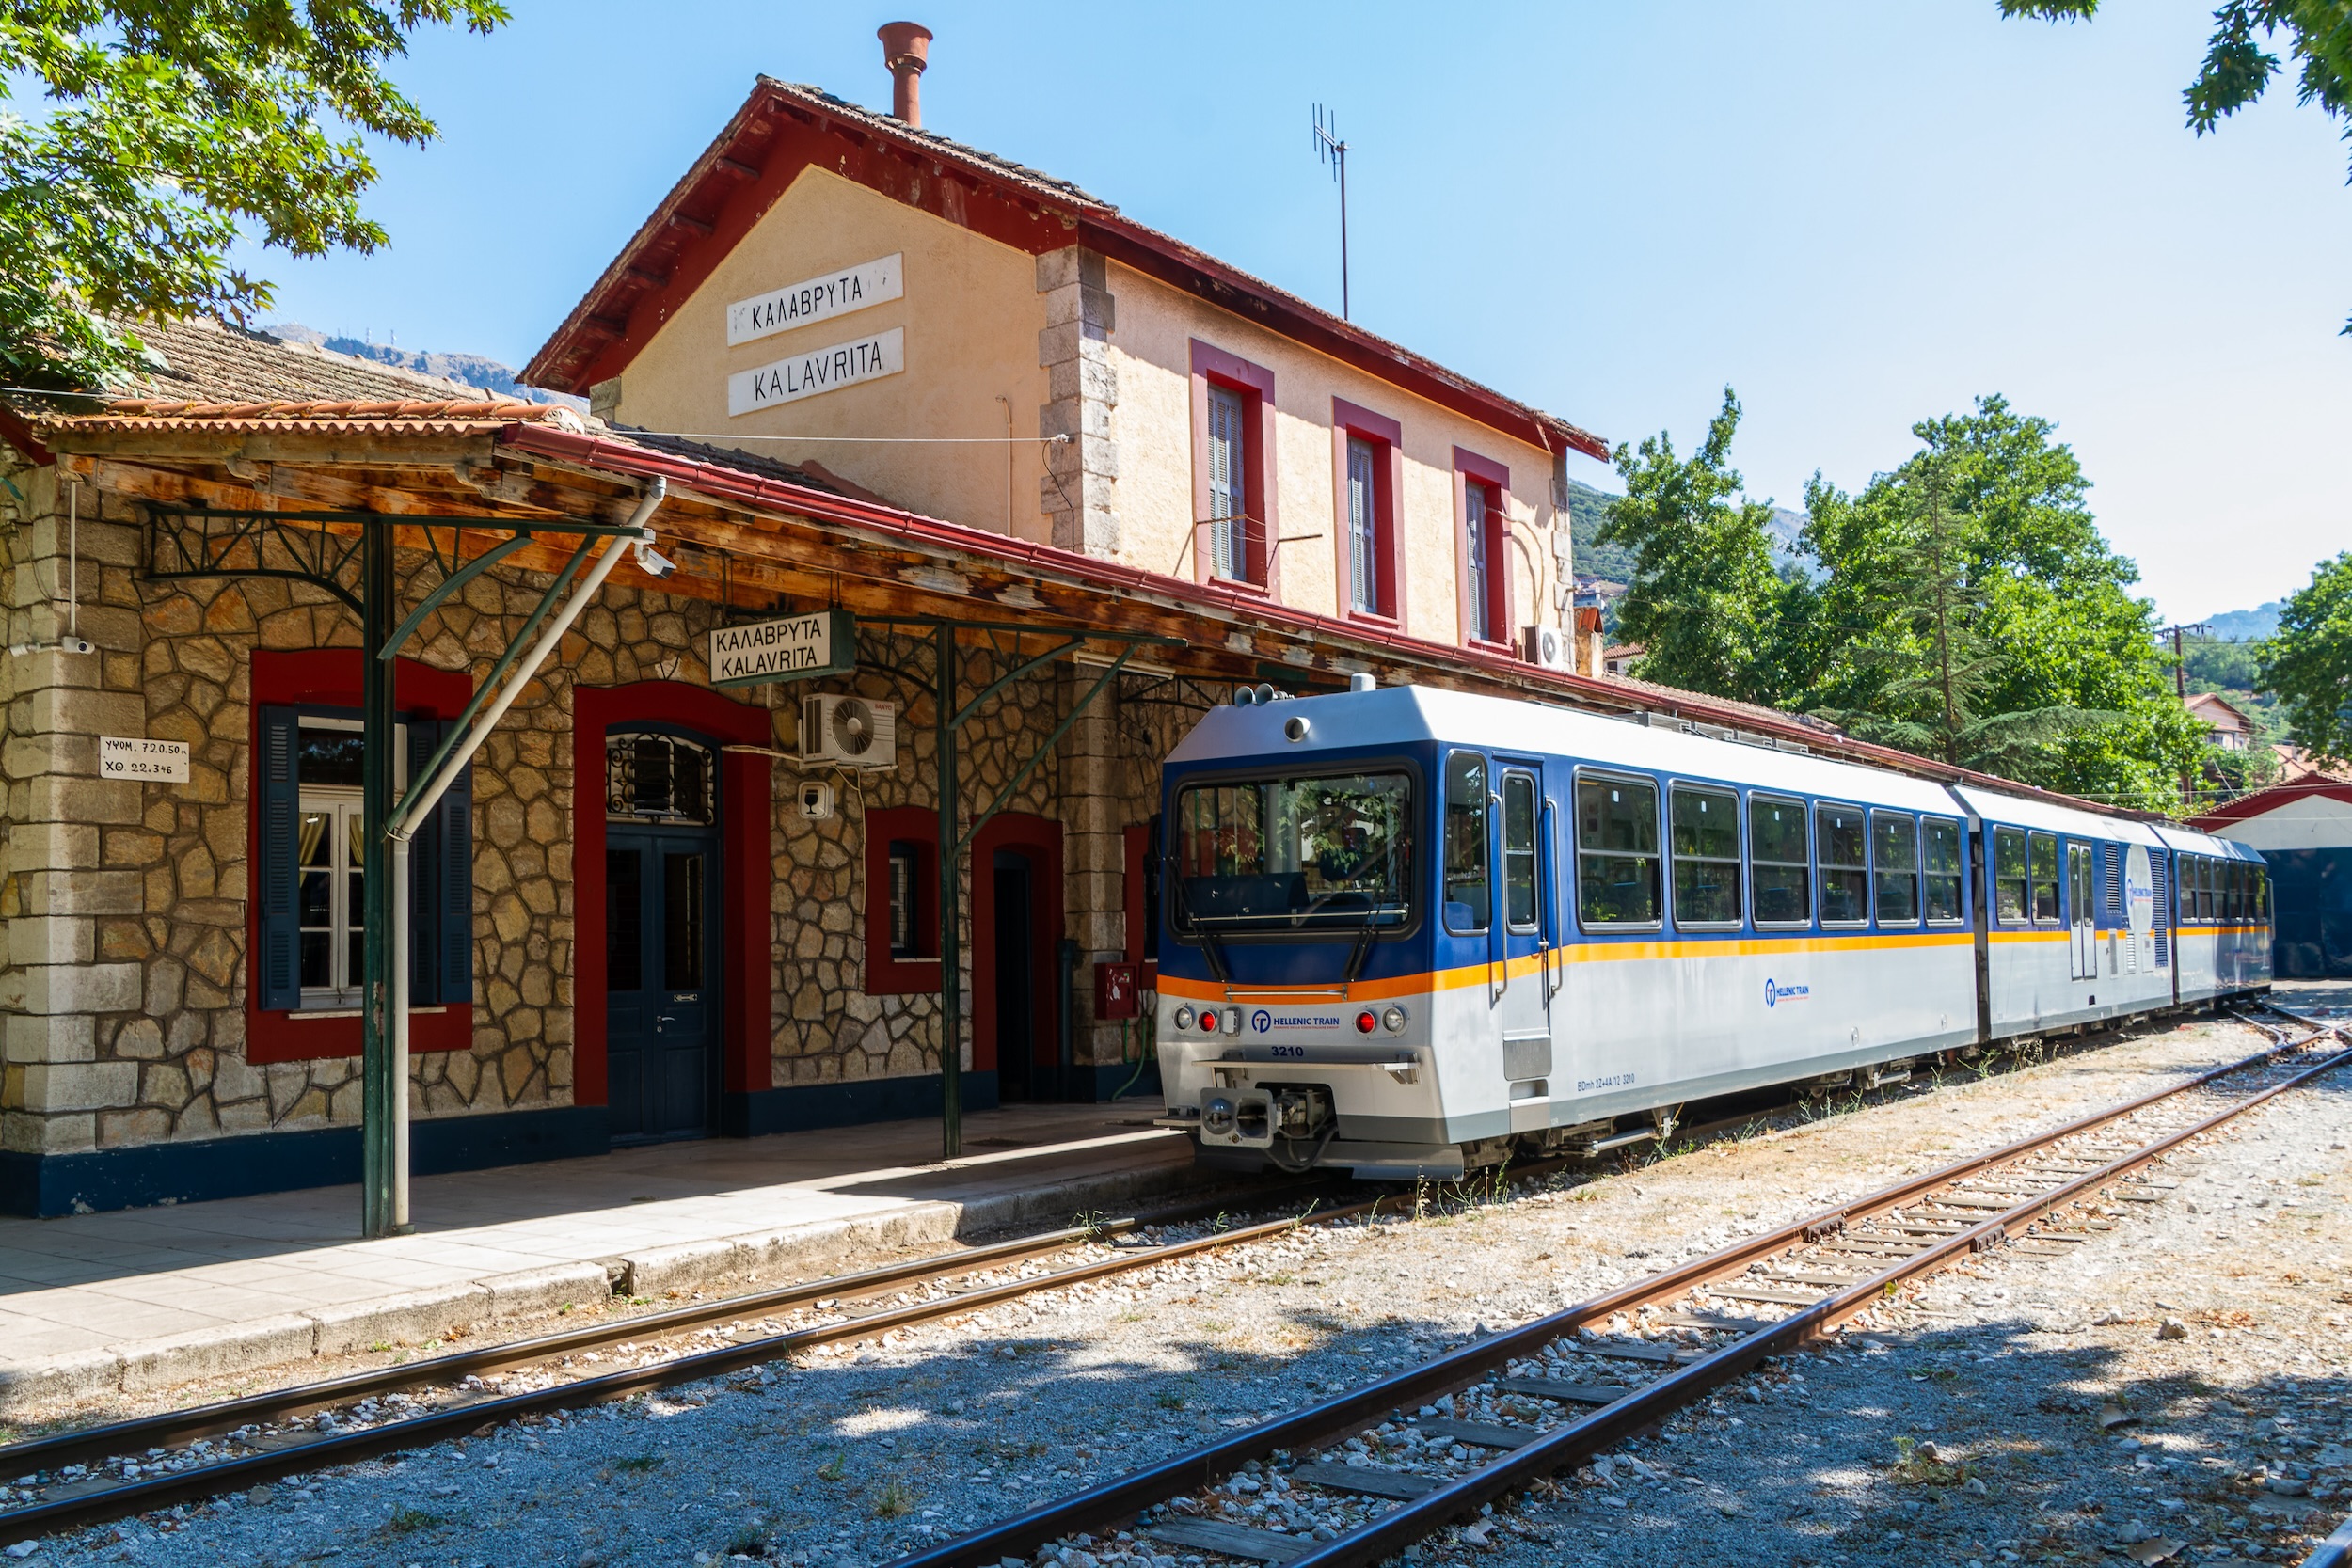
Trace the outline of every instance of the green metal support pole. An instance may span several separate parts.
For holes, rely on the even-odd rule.
[[[943,1159],[960,1158],[961,1151],[961,1014],[959,905],[961,860],[956,752],[956,626],[943,620],[934,628],[937,673],[935,693],[938,762],[939,827],[937,832],[939,952],[941,984],[943,1107]]]
[[[371,657],[363,660],[363,918],[362,1068],[363,1235],[371,1238],[394,1234],[392,1095],[405,1093],[405,1084],[394,1084],[391,1020],[392,899],[387,831],[391,817],[396,738],[393,661]],[[394,607],[393,531],[388,519],[365,526],[362,568],[362,646],[371,651],[384,647],[390,632]]]

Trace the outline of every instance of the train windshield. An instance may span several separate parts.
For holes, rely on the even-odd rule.
[[[1413,834],[1409,776],[1400,771],[1201,784],[1182,790],[1176,804],[1174,918],[1178,929],[1217,932],[1384,928],[1407,924],[1411,908]]]

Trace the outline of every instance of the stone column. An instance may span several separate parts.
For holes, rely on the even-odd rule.
[[[109,960],[99,940],[102,922],[142,914],[141,873],[123,866],[141,830],[141,784],[97,778],[97,736],[145,735],[137,612],[98,603],[109,570],[119,580],[137,561],[135,527],[101,520],[89,487],[79,498],[80,632],[102,651],[86,655],[53,651],[66,626],[67,519],[55,468],[20,475],[31,515],[6,539],[5,639],[10,645],[49,644],[53,650],[11,655],[0,678],[7,718],[0,778],[5,778],[5,863],[0,863],[0,913],[7,925],[6,967],[0,967],[0,1012],[7,1015],[0,1058],[0,1150],[36,1154],[73,1153],[97,1147],[100,1113],[135,1106],[139,1099],[137,1062],[102,1059],[101,1017],[140,1008],[144,977],[138,962]]]
[[[1040,408],[1041,436],[1068,435],[1069,442],[1045,448],[1047,471],[1041,483],[1041,504],[1052,521],[1051,542],[1057,546],[1099,556],[1115,556],[1120,544],[1116,492],[1119,454],[1110,417],[1118,403],[1118,377],[1108,346],[1115,325],[1115,299],[1108,290],[1105,260],[1099,254],[1074,246],[1040,255],[1036,267],[1037,290],[1044,298],[1046,326],[1040,333],[1040,365],[1049,371],[1049,401]]]
[[[1126,944],[1123,828],[1129,812],[1120,785],[1125,773],[1116,733],[1118,689],[1115,681],[1079,716],[1060,744],[1061,818],[1064,825],[1066,931],[1079,945],[1079,965],[1073,978],[1073,1069],[1078,1094],[1090,1094],[1098,1069],[1121,1062],[1120,1023],[1093,1018],[1093,965],[1124,958]],[[1062,668],[1063,705],[1081,699],[1099,675],[1099,670],[1083,665]]]

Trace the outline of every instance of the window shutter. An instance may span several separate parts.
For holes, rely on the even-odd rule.
[[[2159,970],[2169,968],[2169,930],[2172,919],[2169,902],[2168,858],[2160,851],[2151,854],[2152,887],[2154,909],[2153,930],[2153,966]]]
[[[254,770],[259,803],[258,889],[258,948],[250,978],[262,1010],[292,1010],[300,1005],[295,851],[299,796],[297,773],[298,720],[292,706],[263,706],[260,714],[259,754]]]
[[[2122,854],[2120,846],[2109,843],[2101,845],[2104,870],[2105,923],[2112,928],[2124,925],[2122,881]]]
[[[439,963],[437,1000],[447,1006],[469,1005],[471,998],[471,770],[469,763],[457,772],[433,813],[438,841],[437,862],[439,897],[437,930]]]

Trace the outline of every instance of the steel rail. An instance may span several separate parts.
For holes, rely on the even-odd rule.
[[[1238,1200],[1267,1195],[1227,1195],[1217,1197],[864,1270],[453,1354],[0,1446],[0,1476],[59,1466],[205,1437],[398,1392],[462,1382],[465,1378],[638,1339],[661,1337],[834,1299],[861,1300],[911,1285],[998,1268],[1095,1241],[1213,1215]],[[1270,1195],[1279,1201],[1329,1182],[1295,1183]]]
[[[985,1307],[1320,1224],[1374,1214],[1406,1198],[1394,1194],[1131,1252],[1089,1264],[817,1326],[775,1334],[529,1392],[468,1401],[356,1432],[290,1441],[284,1447],[111,1485],[102,1476],[64,1484],[97,1489],[0,1512],[0,1544],[140,1513],[278,1478],[439,1441],[528,1416],[608,1402],[721,1375],[828,1344],[878,1337],[903,1326],[969,1314]],[[411,1389],[455,1384],[467,1377],[838,1298],[867,1299],[905,1286],[972,1274],[1145,1227],[1184,1223],[1260,1194],[1227,1194],[1176,1207],[600,1324],[0,1447],[0,1475],[35,1471],[190,1442]],[[1784,1244],[1793,1230],[1842,1224],[1842,1212],[1715,1254],[1728,1273]],[[2117,1117],[2288,1050],[2276,1044],[2266,1052],[2101,1115]],[[1571,1155],[1520,1165],[1507,1179],[1522,1181],[1585,1163]],[[1767,1109],[1680,1130],[1687,1138],[1750,1124]],[[1704,1260],[1599,1299],[1596,1307],[1711,1261]],[[1327,1180],[1289,1184],[1273,1196],[1288,1198],[1340,1183]],[[1889,1190],[1902,1196],[1950,1176],[1948,1172]],[[1201,1454],[1247,1443],[1267,1429],[1259,1427]],[[1949,1171],[2010,1158],[2003,1149]],[[1460,1386],[1475,1373],[1466,1371],[1448,1386]]]
[[[0,1513],[0,1545],[149,1511],[304,1471],[320,1469],[468,1434],[482,1427],[569,1408],[605,1403],[723,1375],[825,1345],[880,1337],[895,1329],[969,1313],[1013,1299],[1378,1211],[1407,1199],[1389,1193],[1366,1201],[1298,1214],[1136,1251],[1072,1268],[819,1325],[748,1338],[739,1342],[513,1395],[498,1395],[399,1418],[375,1427],[294,1442],[287,1446],[27,1505]],[[123,1453],[125,1429],[158,1430],[175,1418],[166,1416],[0,1449],[0,1461],[12,1461],[41,1447],[54,1455],[70,1443],[107,1454]],[[373,1373],[230,1402],[240,1408],[301,1399],[310,1410],[352,1402],[352,1386]],[[450,1361],[493,1356],[507,1364],[545,1358],[550,1341],[574,1342],[580,1336],[564,1335],[396,1370],[409,1374],[428,1366],[441,1367],[434,1382],[445,1380]],[[176,1430],[183,1438],[233,1431],[257,1418],[227,1421],[227,1404],[193,1413]],[[871,1271],[776,1292],[816,1298],[838,1296],[851,1281],[889,1272]],[[587,1332],[596,1343],[646,1337],[651,1318]],[[698,1322],[742,1316],[746,1297],[691,1311]],[[995,1262],[1044,1244],[1034,1240],[1009,1243]],[[1076,1231],[1051,1244],[1060,1246],[1100,1232]],[[961,1254],[947,1273],[975,1271]],[[340,1389],[331,1399],[310,1398],[331,1386]]]
[[[2287,1041],[2157,1090],[1767,1232],[1518,1327],[1495,1333],[1424,1363],[1332,1399],[895,1560],[888,1568],[986,1568],[1008,1557],[1025,1557],[1049,1541],[1115,1524],[1173,1497],[1191,1492],[1279,1450],[1299,1450],[1354,1432],[1461,1388],[1586,1324],[1745,1272],[1762,1258],[1837,1233],[1852,1220],[1897,1210],[1935,1190],[2105,1126],[2235,1073],[2261,1066],[2334,1031],[2324,1027],[2301,1040]],[[1375,1556],[1341,1559],[1327,1554],[1403,1513],[1401,1508],[1333,1543],[1289,1560],[1283,1568],[1325,1568],[1329,1562],[1375,1560]],[[1940,1240],[1931,1254],[1941,1259],[1993,1234],[2009,1213]],[[1643,1414],[1616,1435],[1656,1420],[1660,1408],[1645,1389],[1575,1424],[1578,1429],[1609,1419],[1632,1401],[1643,1401]],[[1883,1275],[1856,1289],[1854,1311],[1886,1288]],[[2211,1121],[2226,1120],[2307,1076],[2306,1072]],[[1470,1511],[1520,1482],[1514,1479],[1462,1505]],[[1507,1463],[1518,1476],[1540,1444],[1518,1449]],[[2115,1179],[2106,1168],[2068,1189]],[[1400,1548],[1401,1541],[1383,1534],[1380,1556]],[[2019,1209],[2042,1212],[2047,1197],[2038,1196]],[[1692,1367],[1708,1366],[1740,1348],[1737,1345]],[[2352,1057],[2347,1052],[2311,1070],[2318,1072]],[[1592,1450],[1617,1440],[1614,1435],[1595,1440]],[[1724,1370],[1706,1387],[1738,1374]]]
[[[1754,1334],[1675,1370],[1592,1415],[1565,1424],[1460,1479],[1376,1516],[1356,1528],[1289,1560],[1286,1568],[1366,1568],[1525,1484],[1619,1442],[1776,1354],[1783,1354],[1876,1304],[1894,1287],[1984,1249],[2038,1221],[2056,1208],[2112,1182],[2198,1136],[2207,1133],[2312,1078],[2352,1061],[2352,1051],[2344,1051],[2072,1180],[1945,1240]]]

